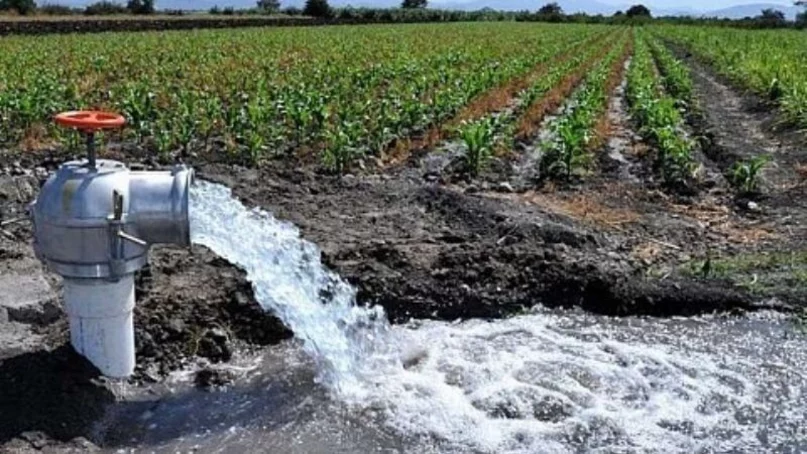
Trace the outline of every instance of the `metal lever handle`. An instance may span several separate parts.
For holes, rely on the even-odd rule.
[[[139,245],[145,247],[149,244],[145,241],[129,234],[128,234],[122,230],[118,230],[117,236],[123,239]]]
[[[111,248],[110,267],[112,277],[119,276],[122,272],[124,253],[124,241],[128,241],[143,247],[148,247],[148,242],[129,234],[124,231],[123,212],[124,201],[123,196],[117,190],[113,190],[113,212],[109,219]]]

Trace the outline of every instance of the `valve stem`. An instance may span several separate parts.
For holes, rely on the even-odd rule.
[[[92,169],[96,169],[96,161],[95,138],[95,134],[91,131],[86,131],[86,142],[88,158],[88,167]]]

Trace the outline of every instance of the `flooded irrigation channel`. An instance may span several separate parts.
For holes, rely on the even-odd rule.
[[[109,452],[133,450],[148,452],[481,452],[802,452],[807,449],[807,377],[803,367],[807,359],[807,338],[782,315],[762,311],[744,317],[706,316],[691,318],[616,318],[537,307],[527,313],[495,321],[471,320],[463,322],[417,321],[390,327],[380,309],[355,306],[355,290],[320,264],[316,246],[302,239],[295,227],[259,210],[247,210],[222,186],[203,183],[192,197],[193,239],[245,269],[261,305],[277,314],[295,333],[295,338],[221,370],[236,378],[222,390],[206,391],[195,389],[190,372],[178,373],[161,385],[117,389],[120,399],[97,426],[96,437]]]
[[[130,448],[147,452],[345,452],[801,452],[807,449],[805,412],[807,381],[803,367],[807,340],[778,315],[762,312],[747,318],[702,317],[686,319],[612,318],[538,309],[533,313],[493,322],[471,321],[463,323],[425,322],[394,328],[391,334],[407,344],[409,360],[404,368],[371,372],[353,395],[342,401],[317,381],[317,366],[295,341],[276,347],[244,368],[231,369],[239,377],[230,388],[216,392],[199,391],[179,374],[173,382],[157,388],[130,390],[105,420],[102,435],[110,452]]]

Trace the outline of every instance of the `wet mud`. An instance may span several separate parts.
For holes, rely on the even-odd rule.
[[[504,156],[491,174],[462,182],[440,173],[451,167],[435,166],[427,153],[399,165],[338,176],[325,175],[314,165],[275,158],[254,169],[202,158],[190,159],[200,178],[225,184],[248,206],[259,206],[298,226],[304,237],[320,246],[324,263],[357,287],[359,304],[381,304],[396,324],[415,318],[459,319],[503,317],[520,313],[539,303],[549,307],[580,307],[599,314],[664,316],[746,311],[767,308],[786,309],[805,301],[805,286],[771,285],[762,289],[745,286],[729,273],[711,272],[706,265],[735,257],[803,250],[803,204],[787,205],[787,197],[799,190],[782,186],[796,157],[783,152],[758,211],[749,211],[723,181],[691,197],[664,192],[642,172],[644,146],[634,133],[624,105],[622,90],[616,90],[608,114],[615,140],[605,140],[597,153],[596,166],[586,178],[559,185],[514,189],[519,175]],[[213,365],[293,336],[273,315],[262,312],[242,271],[203,248],[154,248],[149,266],[137,274],[136,329],[138,368],[132,383],[156,382],[178,369],[200,369],[195,383],[204,388],[228,384]],[[0,415],[15,414],[15,418],[0,418],[0,449],[78,451],[100,442],[92,428],[115,397],[112,387],[69,348],[66,320],[56,303],[43,303],[27,317],[0,313],[0,341],[16,335],[16,351],[0,345]],[[25,220],[25,206],[36,194],[47,173],[69,156],[55,149],[34,153],[0,153],[0,269],[17,273],[20,262],[41,275],[53,293],[48,301],[58,301],[59,279],[43,270],[33,257],[30,226]],[[784,140],[780,133],[764,129],[759,113],[730,101],[739,95],[716,78],[708,78],[693,61],[693,73],[704,120],[700,130],[711,131],[713,145],[742,156],[748,146],[765,146]],[[131,152],[140,168],[160,167],[156,160]],[[794,281],[784,270],[775,266],[770,273],[784,276],[779,283]],[[760,129],[725,125],[739,118]],[[18,330],[23,330],[37,342],[19,343]],[[708,164],[722,171],[722,161],[710,155]],[[120,156],[113,146],[108,156]]]

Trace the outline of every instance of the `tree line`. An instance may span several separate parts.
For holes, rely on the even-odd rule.
[[[334,8],[325,0],[306,0],[303,8],[288,7],[283,8],[280,0],[257,0],[255,8],[243,9],[213,7],[207,13],[215,15],[239,15],[276,14],[374,22],[445,22],[468,21],[517,21],[595,23],[641,23],[652,21],[683,24],[713,25],[752,28],[807,28],[807,0],[796,0],[795,5],[805,7],[805,11],[799,14],[794,22],[788,21],[783,12],[772,8],[763,9],[758,16],[739,19],[675,16],[653,18],[650,11],[646,6],[638,4],[609,16],[578,13],[566,14],[557,2],[545,4],[534,11],[499,11],[489,8],[473,11],[427,9],[428,0],[403,0],[399,8]],[[125,4],[107,0],[102,0],[82,8],[76,8],[55,4],[45,4],[38,6],[35,0],[0,0],[0,12],[10,12],[22,15],[38,14],[51,15],[148,15],[157,13],[155,0],[128,0]],[[162,14],[183,15],[184,11],[162,10]]]
[[[156,9],[154,0],[129,0],[124,4],[106,0],[102,0],[82,8],[72,8],[68,6],[57,4],[45,4],[38,6],[35,0],[0,0],[0,12],[9,12],[22,15],[29,15],[38,13],[48,15],[74,15],[78,14],[91,15],[111,15],[124,14],[143,15],[154,14]]]

